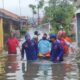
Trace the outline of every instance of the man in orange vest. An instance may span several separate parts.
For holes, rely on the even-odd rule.
[[[62,32],[58,32],[58,38],[61,42],[61,43],[64,48],[64,55],[68,55],[69,53],[69,46],[70,46],[72,41],[71,41],[70,37],[68,37],[64,31],[60,31]]]
[[[69,53],[69,48],[68,43],[71,44],[71,42],[72,42],[70,37],[65,34],[67,33],[64,33],[62,37],[64,40],[66,45],[64,47],[64,51],[65,55],[68,55]]]

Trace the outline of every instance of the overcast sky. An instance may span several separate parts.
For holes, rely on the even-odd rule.
[[[30,3],[31,4],[36,4],[37,2],[37,0],[20,0],[20,1],[21,5],[20,3],[21,11],[21,16],[30,16],[31,18],[32,14],[31,9],[28,7]],[[6,9],[10,11],[19,15],[20,15],[19,1],[19,0],[4,0],[4,9]],[[3,0],[0,0],[0,8],[3,8]]]

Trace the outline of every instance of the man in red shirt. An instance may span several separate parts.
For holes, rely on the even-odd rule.
[[[15,38],[14,33],[11,33],[9,38],[8,39],[7,44],[8,54],[16,54],[17,52],[16,47],[19,46],[19,43],[17,39]]]

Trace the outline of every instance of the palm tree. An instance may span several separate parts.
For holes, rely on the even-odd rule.
[[[40,0],[37,6],[37,8],[35,5],[31,4],[28,6],[32,9],[33,15],[33,19],[34,17],[34,16],[37,12],[38,16],[38,23],[39,25],[39,20],[40,14],[39,16],[40,9],[42,9],[44,5],[44,0]],[[39,11],[36,11],[37,10]]]
[[[37,5],[38,13],[38,25],[39,23],[39,17],[40,17],[39,13],[40,9],[42,9],[44,5],[44,0],[40,0],[38,6]]]
[[[32,9],[33,15],[33,19],[34,17],[35,13],[36,15],[36,9],[35,11],[36,7],[36,6],[32,4],[31,4],[28,6]]]

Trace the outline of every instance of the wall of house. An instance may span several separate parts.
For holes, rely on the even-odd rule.
[[[76,37],[78,46],[80,46],[80,13],[78,13],[76,14],[77,18],[77,32],[76,30],[77,34]]]
[[[4,19],[0,18],[0,52],[3,48],[3,20]]]
[[[80,7],[80,0],[74,0],[75,4],[75,5],[77,8]]]

